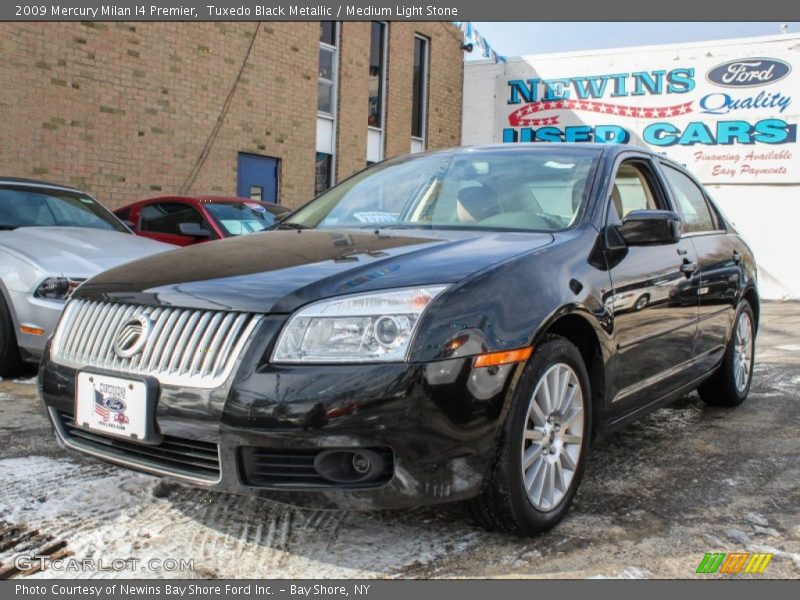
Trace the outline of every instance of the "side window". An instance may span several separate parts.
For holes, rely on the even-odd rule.
[[[634,210],[653,210],[661,208],[652,184],[652,175],[649,169],[644,165],[635,161],[622,163],[618,169],[611,192],[611,204],[608,217],[609,222],[619,222],[630,212]]]
[[[667,165],[663,165],[663,170],[672,189],[680,211],[684,220],[684,225],[683,229],[685,233],[712,231],[717,229],[702,190],[685,174]]]
[[[131,211],[130,207],[126,207],[126,208],[116,211],[115,212],[115,216],[121,220],[125,221],[129,220]]]
[[[185,204],[173,202],[165,202],[146,205],[140,212],[140,230],[144,232],[150,232],[180,235],[179,224],[192,222],[206,225],[200,213],[190,206]]]

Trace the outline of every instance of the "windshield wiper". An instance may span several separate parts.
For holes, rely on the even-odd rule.
[[[19,226],[6,225],[0,225],[0,230],[14,230]]]
[[[410,223],[406,224],[397,224],[379,227],[379,229],[431,229],[434,227],[430,224],[417,224]]]
[[[314,227],[304,224],[300,223],[288,222],[280,222],[274,229],[286,229],[299,230],[314,229]]]

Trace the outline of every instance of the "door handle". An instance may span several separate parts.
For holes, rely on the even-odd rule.
[[[734,250],[733,255],[732,253],[732,258],[735,264],[739,264],[743,261],[743,256],[738,250]]]
[[[677,251],[678,254],[682,256],[687,254],[688,252],[687,250],[682,248],[678,248]]]
[[[696,271],[698,267],[696,262],[691,261],[685,258],[684,261],[680,268],[681,271],[688,276],[690,276]]]

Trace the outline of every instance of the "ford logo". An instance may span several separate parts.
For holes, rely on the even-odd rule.
[[[123,412],[126,410],[126,406],[125,402],[121,399],[116,397],[112,397],[105,400],[105,406],[110,410],[114,412]]]
[[[729,61],[716,66],[707,72],[706,78],[710,82],[725,87],[752,87],[770,84],[785,78],[791,71],[791,66],[786,62],[775,59],[754,57]]]

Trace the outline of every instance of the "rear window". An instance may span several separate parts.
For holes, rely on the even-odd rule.
[[[717,226],[702,190],[688,176],[674,168],[664,165],[664,171],[672,189],[680,211],[684,220],[684,232],[689,233],[712,231],[716,230]]]

